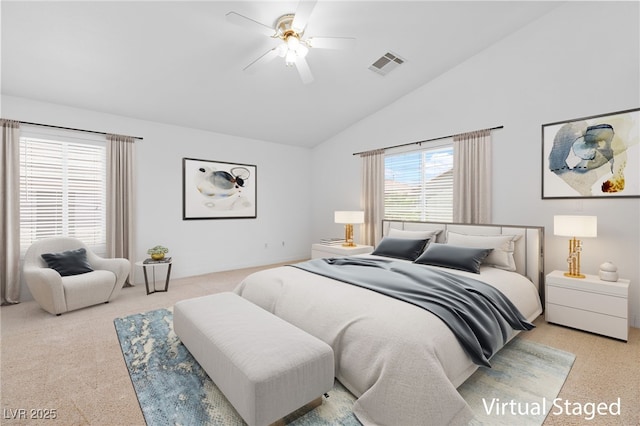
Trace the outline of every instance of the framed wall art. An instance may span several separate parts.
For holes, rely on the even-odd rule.
[[[253,165],[188,158],[183,158],[183,220],[210,219],[257,218],[257,167]]]
[[[640,108],[542,125],[542,199],[640,197]]]

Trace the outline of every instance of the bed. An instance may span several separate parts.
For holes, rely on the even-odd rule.
[[[334,350],[337,379],[357,398],[352,411],[363,425],[467,424],[474,414],[456,390],[478,367],[451,329],[436,315],[413,304],[290,265],[257,272],[247,277],[234,291],[238,294],[329,344]],[[361,259],[386,260],[414,265],[414,261],[388,257],[383,248],[388,243],[413,244],[399,241],[429,239],[420,257],[431,258],[423,255],[432,249],[455,249],[469,247],[477,251],[487,245],[494,245],[477,269],[478,273],[448,268],[439,263],[415,266],[484,282],[503,293],[530,323],[542,313],[541,299],[544,231],[543,227],[451,224],[446,223],[383,221],[383,238],[373,254],[356,256]],[[506,341],[519,332],[510,330]]]

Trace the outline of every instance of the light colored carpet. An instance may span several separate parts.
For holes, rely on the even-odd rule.
[[[59,317],[48,314],[33,301],[0,308],[0,415],[8,409],[56,409],[58,425],[144,425],[144,419],[126,368],[113,324],[115,318],[174,305],[176,301],[233,289],[245,276],[264,267],[258,267],[172,280],[168,293],[157,293],[147,296],[143,285],[124,289],[120,296],[110,303],[66,313]],[[621,415],[614,417],[595,417],[588,425],[640,425],[640,329],[631,329],[628,343],[549,324],[541,317],[534,322],[538,328],[520,335],[524,338],[576,354],[576,360],[559,396],[566,400],[583,403],[612,401],[621,397]],[[576,416],[549,415],[543,425],[585,425],[584,419]],[[20,420],[0,419],[3,425],[44,424],[30,419]]]

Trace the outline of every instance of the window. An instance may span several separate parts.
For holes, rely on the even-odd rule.
[[[55,236],[66,236],[80,239],[99,255],[106,255],[106,212],[105,208],[106,196],[106,141],[81,139],[75,134],[40,134],[23,131],[20,140],[20,233],[21,249],[23,253],[35,240]]]
[[[434,146],[422,150],[385,155],[385,184],[384,195],[385,219],[392,220],[432,221],[451,222],[453,218],[453,145],[451,143],[444,145]]]

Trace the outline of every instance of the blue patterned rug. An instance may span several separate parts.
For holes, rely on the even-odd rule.
[[[225,426],[246,425],[221,392],[210,379],[173,332],[172,309],[160,309],[148,312],[115,319],[114,323],[126,364],[146,422],[148,426],[180,425]],[[503,402],[512,400],[534,402],[544,399],[551,401],[556,397],[566,378],[575,358],[572,354],[522,339],[516,338],[491,359],[493,369],[480,368],[459,390],[476,414],[475,425],[515,424],[541,425],[547,413],[519,416],[515,419],[503,413],[487,412],[492,400],[496,398]],[[288,424],[295,426],[327,426],[332,425],[355,426],[361,425],[351,411],[355,399],[337,380],[329,398],[323,398],[322,405]]]
[[[475,426],[479,425],[496,426],[502,425],[541,426],[553,406],[553,401],[558,395],[575,360],[576,355],[524,339],[516,337],[491,358],[492,368],[481,367],[457,389],[474,411],[475,419],[469,424]]]

